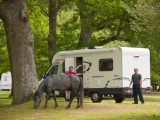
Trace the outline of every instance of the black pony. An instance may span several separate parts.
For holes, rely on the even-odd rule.
[[[58,104],[56,100],[55,91],[63,91],[67,90],[71,91],[71,98],[68,105],[67,105],[66,109],[70,108],[72,102],[75,96],[77,99],[77,104],[76,108],[82,107],[81,106],[80,101],[82,101],[82,95],[83,87],[82,80],[76,75],[50,75],[43,79],[41,83],[39,84],[38,88],[35,93],[33,97],[34,103],[34,107],[36,110],[39,106],[41,102],[41,98],[43,93],[46,93],[46,100],[44,105],[43,108],[46,108],[47,106],[48,101],[51,95],[53,96],[55,102],[55,106],[53,107],[57,108],[58,106]]]

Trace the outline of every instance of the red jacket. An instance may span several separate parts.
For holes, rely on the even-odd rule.
[[[66,73],[67,75],[76,74],[76,73],[71,71],[67,71]]]

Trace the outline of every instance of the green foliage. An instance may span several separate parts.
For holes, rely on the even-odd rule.
[[[48,24],[49,26],[48,19],[49,19],[47,13],[48,15],[48,3],[46,3],[46,5],[44,0],[40,1],[28,1],[28,7],[30,19],[31,26],[34,34],[35,46],[35,55],[36,67],[38,75],[39,80],[45,72],[46,72],[49,67],[48,50],[48,41],[47,43],[48,35]],[[74,3],[70,3],[68,6],[68,4],[63,5],[63,6],[60,10],[57,17],[57,31],[56,42],[58,49],[57,51],[66,50],[76,49],[76,43],[78,42],[79,36],[79,16],[77,12],[77,8]]]
[[[118,47],[131,47],[131,46],[128,42],[124,41],[120,41],[116,40],[116,41],[111,42],[103,46],[105,48]]]
[[[152,82],[160,82],[160,76],[156,73],[153,71],[151,71],[151,74]]]
[[[79,14],[77,12],[77,8],[76,6],[72,6],[71,8],[71,5],[69,10],[63,9],[59,11],[57,23],[57,45],[59,50],[69,50],[76,49],[77,45],[76,47],[79,37],[80,31],[80,27]]]
[[[36,68],[38,76],[38,79],[40,79],[44,73],[45,73],[49,66],[48,53],[48,44],[47,40],[48,34],[48,18],[47,14],[48,6],[47,2],[43,0],[36,1],[32,0],[33,1],[28,1],[28,7],[30,19],[30,22],[34,36],[35,54]]]
[[[160,66],[160,61],[159,63],[160,57],[159,52],[156,51],[154,47],[154,49],[152,48],[150,48],[151,52],[151,80],[155,82],[160,82],[160,73],[159,75],[160,71],[160,68],[157,66]]]
[[[10,70],[9,60],[7,48],[7,44],[5,32],[4,28],[2,23],[0,23],[0,75],[5,72]]]
[[[98,31],[94,32],[92,35],[92,40],[90,44],[92,45],[90,46],[94,46],[101,41],[102,41],[108,37],[111,33],[111,31],[110,30],[106,28],[107,29],[105,29]]]

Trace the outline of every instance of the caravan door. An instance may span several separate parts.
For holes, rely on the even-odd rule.
[[[72,57],[68,58],[65,58],[65,72],[68,71],[70,66],[72,66],[74,70],[75,73],[76,69],[76,58]]]

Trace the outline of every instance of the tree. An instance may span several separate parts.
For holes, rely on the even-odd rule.
[[[78,2],[78,5],[80,13],[80,22],[81,30],[80,34],[79,43],[80,47],[92,47],[97,44],[99,45],[103,45],[107,42],[118,39],[118,35],[119,36],[122,29],[122,23],[125,18],[127,13],[125,11],[121,6],[121,2],[120,0],[112,1],[113,2],[109,1],[103,0],[99,3],[98,4],[96,0],[90,1],[84,0],[80,0],[80,2]],[[110,35],[106,35],[108,36],[104,39],[93,45],[91,45],[93,33],[96,32],[104,30],[105,29],[106,29]],[[102,3],[104,4],[101,4]]]
[[[48,24],[42,28],[41,29],[47,28],[48,27],[47,33],[48,31],[48,37],[46,38],[48,43],[48,49],[47,56],[48,54],[49,64],[53,63],[52,62],[52,58],[57,51],[58,51],[57,44],[57,17],[60,10],[62,6],[63,6],[69,3],[70,2],[72,1],[70,0],[55,0],[43,1],[39,0],[37,1],[28,1],[30,12],[33,12],[32,15],[38,14],[39,15],[35,15],[39,18],[37,18],[33,17],[33,18],[38,19],[39,22],[38,23],[42,23],[42,21],[44,21],[43,17],[40,17],[40,18],[37,16],[42,16],[43,14],[48,21],[46,23]],[[38,26],[39,27],[39,28],[43,26],[38,25],[35,29],[37,29]],[[34,20],[34,23],[32,24],[37,24],[35,21],[37,20]],[[40,10],[40,11],[38,10],[39,8]],[[34,33],[37,34],[37,33],[38,32]],[[35,13],[34,11],[35,9]],[[32,25],[34,26],[36,25],[34,25]],[[37,31],[39,30],[35,30]],[[37,42],[39,42],[38,40]]]
[[[11,70],[13,83],[13,99],[12,104],[19,104],[24,102],[28,100],[31,96],[36,86],[36,74],[34,58],[34,52],[33,48],[34,48],[33,36],[29,22],[29,19],[27,13],[27,8],[26,4],[24,0],[3,0],[0,5],[0,17],[2,20],[4,24],[5,29],[7,38],[7,45],[9,53],[9,57],[11,66]]]
[[[156,67],[160,65],[159,61],[160,55],[159,57],[160,49],[160,35],[159,37],[160,31],[159,27],[160,21],[160,15],[159,11],[160,7],[160,1],[154,0],[138,0],[136,4],[128,6],[128,9],[126,5],[126,7],[131,16],[132,16],[130,20],[128,28],[130,28],[130,30],[124,32],[124,34],[125,38],[130,39],[130,44],[131,42],[133,46],[146,47],[150,49],[151,61],[151,80],[154,81],[159,81],[160,79],[160,74],[159,76],[160,71],[160,67]]]
[[[49,61],[51,65],[53,55],[55,54],[57,50],[55,49],[57,48],[56,45],[56,33],[57,35],[56,30],[57,32],[56,26],[57,16],[59,8],[58,0],[49,0],[49,5],[48,9],[49,17],[49,27],[48,42],[49,57]]]
[[[51,65],[52,59],[52,58],[57,51],[57,43],[56,45],[57,37],[57,16],[60,9],[63,5],[68,3],[70,1],[68,0],[49,0],[48,12],[49,14],[48,13],[49,17],[48,15],[49,19],[49,28],[48,43],[49,57],[49,61]]]
[[[30,19],[31,21],[31,25],[34,35],[35,39],[35,50],[36,62],[36,66],[38,77],[39,78],[41,78],[44,73],[51,64],[52,62],[52,58],[57,51],[61,49],[60,45],[61,46],[64,48],[62,44],[58,44],[61,43],[65,43],[66,39],[66,37],[64,34],[62,35],[57,34],[57,27],[59,26],[57,22],[57,18],[59,13],[61,13],[61,8],[64,6],[68,8],[68,2],[72,2],[69,0],[51,0],[47,1],[45,0],[41,0],[33,1],[35,0],[31,0],[27,2],[29,10]],[[65,41],[62,39],[60,38],[59,40],[59,36],[65,36]]]

